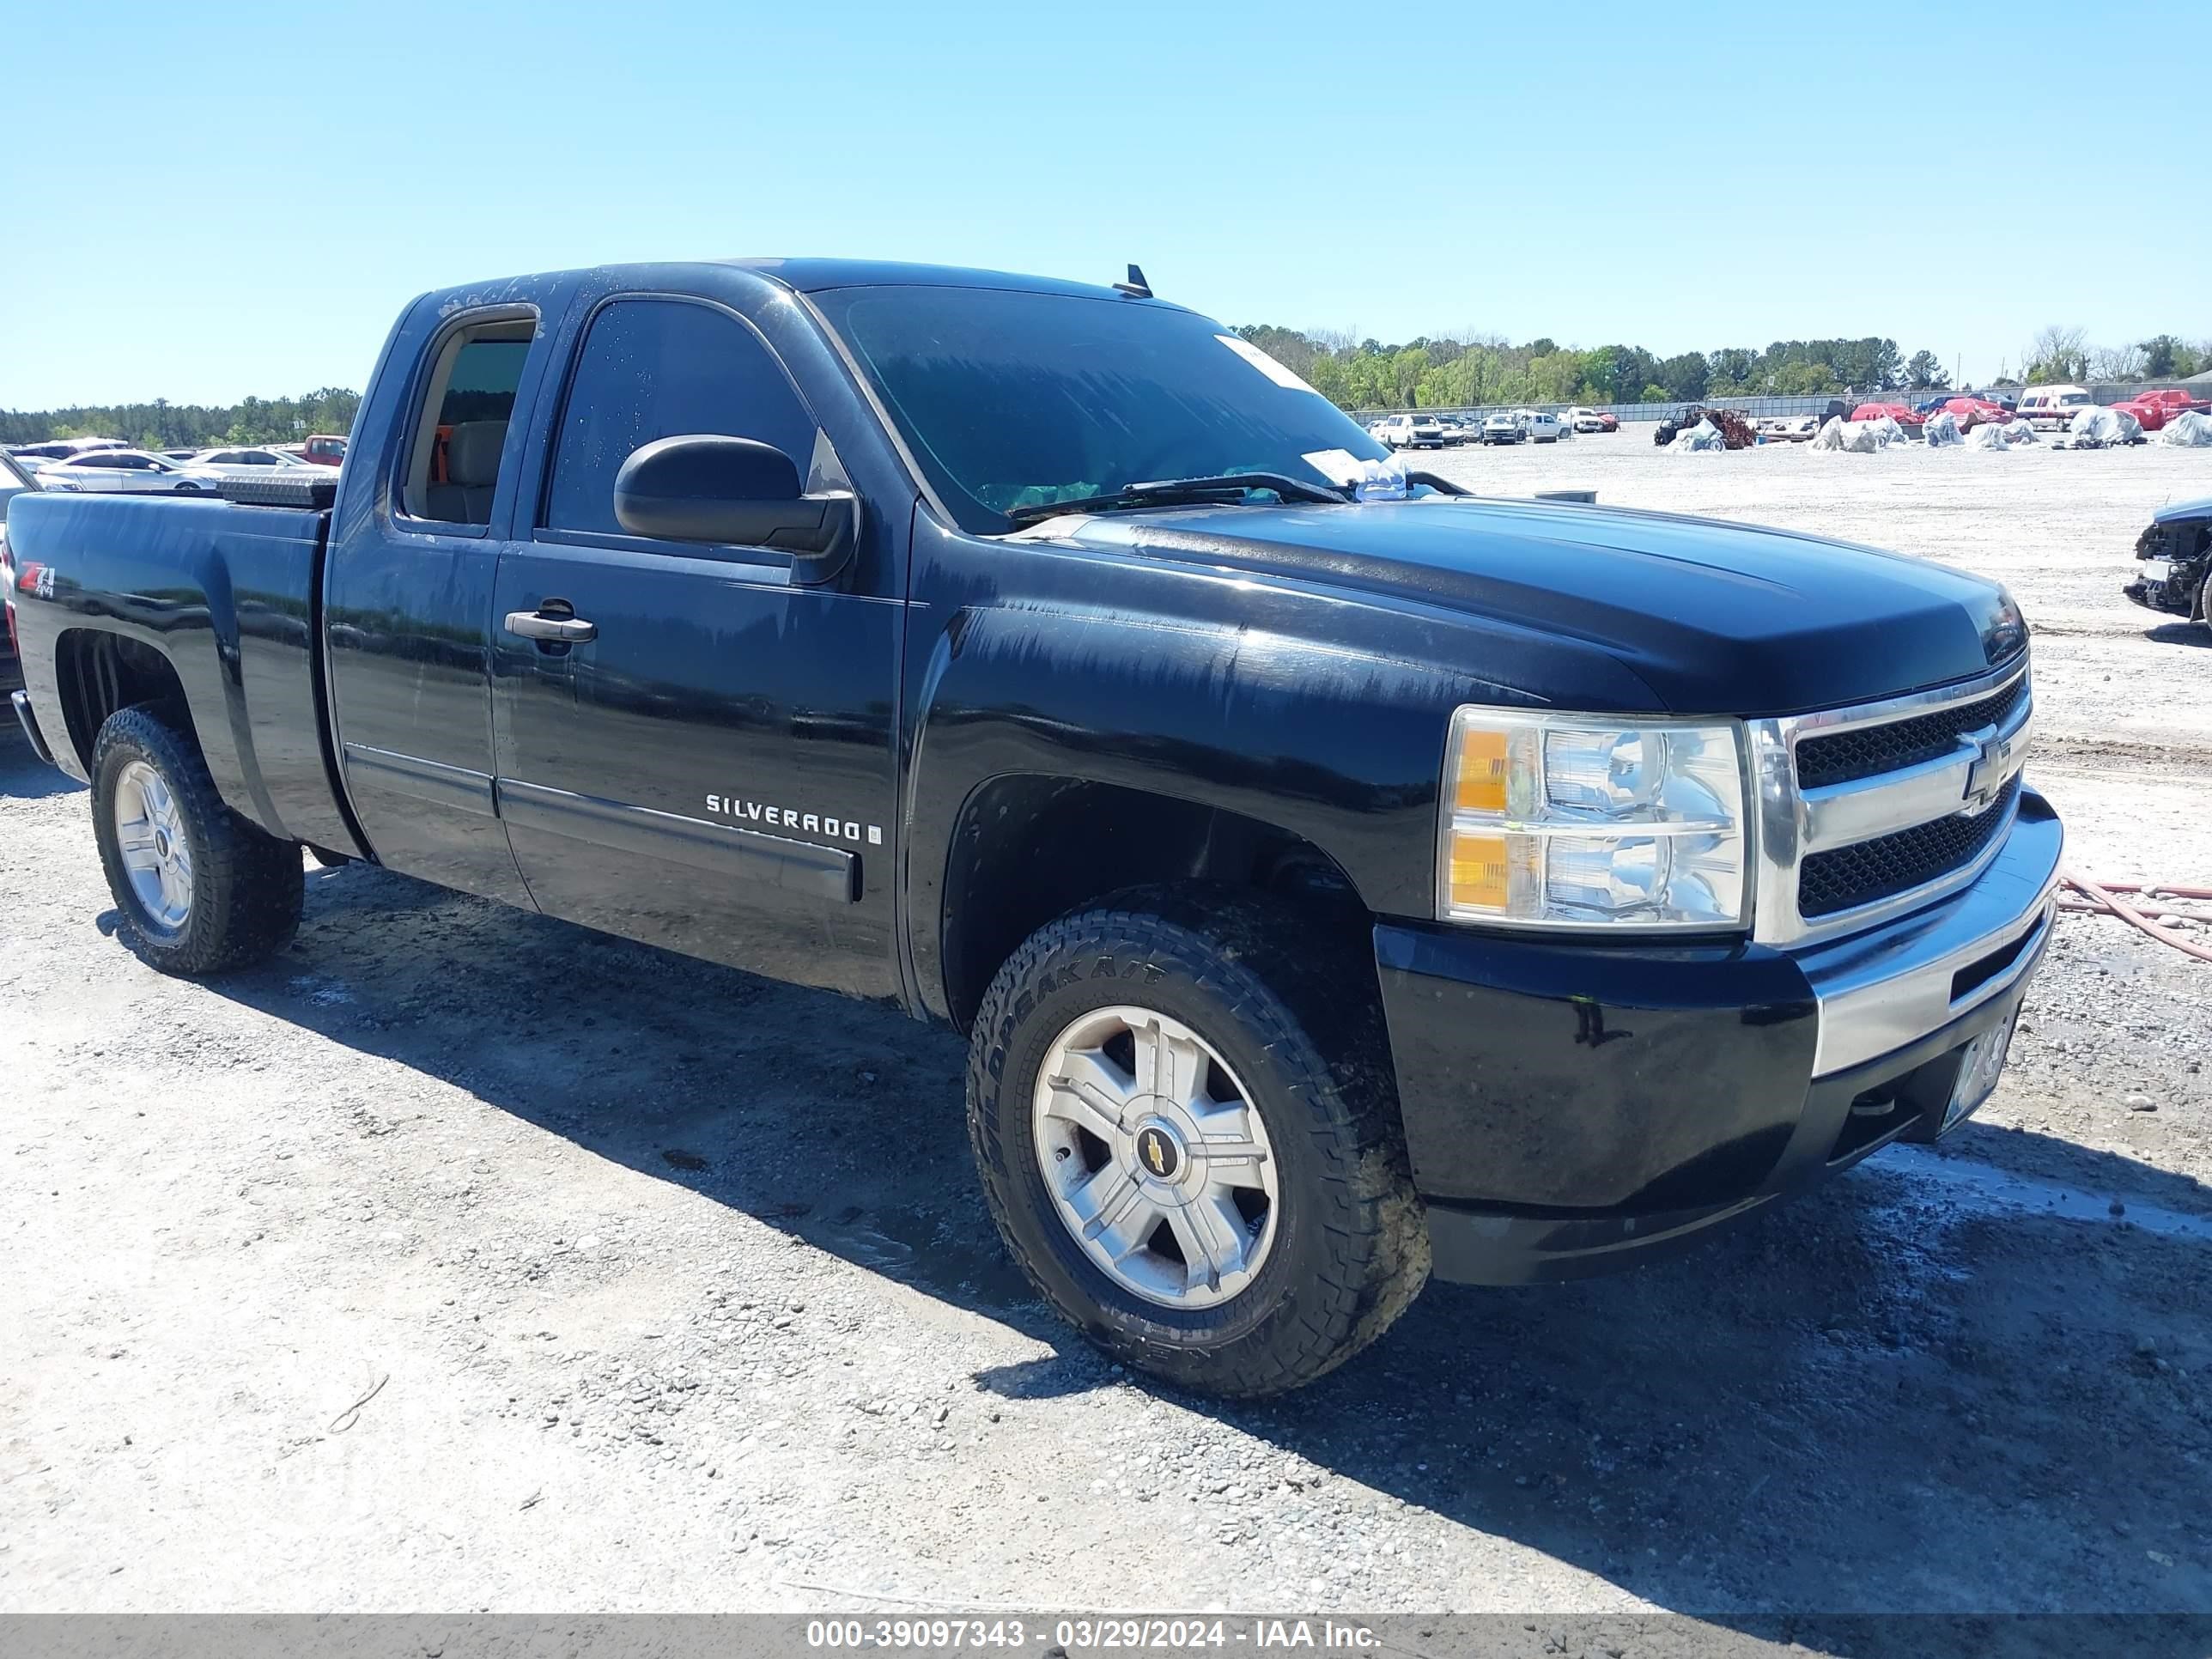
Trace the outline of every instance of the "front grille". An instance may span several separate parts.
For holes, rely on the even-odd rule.
[[[1974,817],[1949,816],[1868,841],[1811,854],[1802,864],[1799,884],[1799,910],[1808,921],[1902,894],[1937,879],[1974,860],[2009,823],[2021,786],[2016,774],[1990,808]]]
[[[1796,748],[1799,787],[1807,789],[1873,777],[1952,754],[1961,734],[1986,726],[2002,726],[2028,694],[2028,678],[2024,673],[2007,687],[1987,696],[1889,724],[1802,738]]]

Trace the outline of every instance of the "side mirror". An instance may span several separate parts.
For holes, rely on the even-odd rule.
[[[797,465],[787,453],[763,441],[725,435],[687,434],[659,439],[635,450],[621,466],[614,483],[614,513],[624,532],[647,538],[766,548],[790,555],[794,580],[816,584],[833,578],[848,561],[857,538],[860,504],[849,490],[804,494]]]

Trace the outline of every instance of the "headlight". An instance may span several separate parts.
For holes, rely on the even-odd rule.
[[[1749,925],[1743,745],[1736,724],[1559,715],[1470,706],[1455,711],[1447,748],[1437,884],[1439,919],[1509,925],[1716,930]]]

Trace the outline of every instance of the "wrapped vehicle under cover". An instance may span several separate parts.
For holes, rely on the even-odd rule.
[[[2194,447],[2212,447],[2212,417],[2193,410],[2184,412],[2170,419],[2159,434],[2158,441],[2163,444]]]
[[[1861,453],[1875,453],[1905,440],[1905,430],[1892,418],[1887,416],[1863,422],[1850,422],[1831,417],[1808,447],[1815,449]]]
[[[1947,410],[1939,410],[1930,415],[1923,425],[1923,434],[1925,442],[1932,447],[1948,447],[1960,445],[1963,441],[1958,417]]]
[[[2008,435],[2006,424],[1986,423],[1977,426],[1966,434],[1965,442],[1967,447],[1983,450],[2008,450],[2012,446]]]
[[[2014,447],[2033,444],[2040,441],[2032,423],[2027,419],[2016,417],[2004,423],[2002,428],[2008,443]]]
[[[2114,447],[2139,441],[2142,435],[2141,423],[2124,410],[2091,405],[2076,412],[2068,428],[2071,447],[2096,448]]]
[[[1721,430],[1708,420],[1700,420],[1698,423],[1680,431],[1668,446],[1669,451],[1680,453],[1726,450],[1729,446]]]

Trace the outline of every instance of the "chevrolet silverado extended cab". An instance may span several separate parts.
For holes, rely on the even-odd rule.
[[[1004,1242],[1058,1310],[1110,1352],[1185,1386],[1252,1396],[1305,1382],[1379,1334],[1430,1276],[1503,1285],[1591,1273],[1663,1255],[1901,1139],[1937,1137],[1987,1097],[2051,926],[2061,825],[2021,775],[2032,708],[2027,629],[2002,589],[1942,567],[1795,534],[1581,505],[1478,500],[1401,464],[1279,362],[1149,290],[848,261],[772,260],[592,269],[452,289],[410,304],[390,336],[336,479],[226,483],[222,501],[25,495],[9,524],[27,691],[16,706],[34,746],[89,787],[93,830],[131,948],[179,975],[240,969],[284,946],[301,911],[305,847],[787,981],[897,1006],[969,1034],[968,1126]]]

